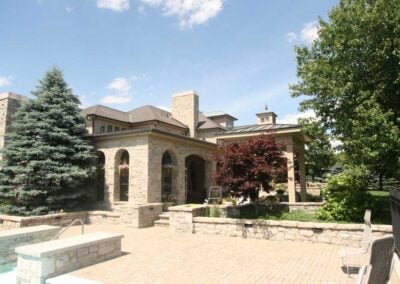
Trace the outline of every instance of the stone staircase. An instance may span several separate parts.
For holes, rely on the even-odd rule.
[[[154,226],[157,227],[169,227],[169,212],[163,212],[159,215],[160,219],[155,221],[154,222]]]

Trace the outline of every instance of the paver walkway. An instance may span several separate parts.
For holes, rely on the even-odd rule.
[[[355,283],[354,279],[349,278],[341,271],[341,263],[338,253],[339,247],[331,245],[249,239],[207,235],[199,235],[171,233],[167,228],[132,229],[119,226],[103,225],[90,225],[85,227],[86,232],[102,231],[119,232],[125,234],[122,244],[123,256],[72,272],[73,275],[109,284],[148,283]],[[63,237],[80,234],[80,227],[73,227],[65,233]]]

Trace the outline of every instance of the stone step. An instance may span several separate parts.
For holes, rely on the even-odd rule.
[[[158,220],[154,221],[154,226],[157,227],[169,227],[169,220]]]
[[[169,212],[164,212],[160,214],[159,217],[161,220],[169,220],[170,217]]]

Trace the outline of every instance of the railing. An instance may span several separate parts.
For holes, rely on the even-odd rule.
[[[81,225],[81,233],[83,236],[84,232],[84,221],[81,219],[74,219],[70,224],[61,230],[58,234],[54,236],[51,240],[58,239],[60,236],[61,235],[71,227],[77,223],[80,223]]]
[[[395,240],[395,245],[397,254],[400,256],[400,190],[396,190],[392,189],[390,193],[391,214],[392,222],[393,233]]]

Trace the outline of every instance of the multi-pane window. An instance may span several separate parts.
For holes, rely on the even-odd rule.
[[[107,132],[112,132],[113,130],[113,126],[111,125],[107,125]]]
[[[105,125],[101,125],[100,128],[100,133],[104,133],[106,129],[106,126]]]
[[[114,131],[120,131],[120,127],[119,126],[115,126],[114,129]]]

